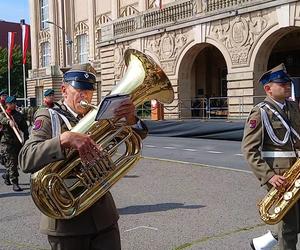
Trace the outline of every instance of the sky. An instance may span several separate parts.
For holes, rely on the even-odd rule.
[[[12,22],[19,23],[21,19],[25,19],[25,23],[29,24],[30,23],[29,16],[29,0],[0,0],[0,20],[3,20],[8,22]]]

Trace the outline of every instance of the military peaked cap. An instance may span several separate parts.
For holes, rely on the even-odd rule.
[[[282,62],[281,64],[264,73],[259,80],[259,82],[263,85],[264,85],[271,82],[280,83],[287,83],[292,81],[287,73],[285,66]]]
[[[84,64],[78,65],[73,65],[71,69],[70,69],[64,73],[64,81],[72,86],[77,89],[88,90],[93,90],[95,89],[96,77],[96,72],[94,68],[88,63]]]

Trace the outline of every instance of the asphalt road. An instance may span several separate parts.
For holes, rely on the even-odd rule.
[[[227,162],[216,160],[218,154],[191,151],[187,154],[193,153],[196,164],[176,162],[178,156],[182,161],[186,155],[185,151],[181,150],[158,149],[154,152],[147,145],[155,146],[156,138],[149,137],[145,142],[144,158],[120,181],[111,189],[120,215],[119,223],[123,250],[168,250],[195,249],[215,250],[250,249],[249,242],[252,237],[259,236],[271,228],[263,224],[259,218],[256,206],[257,201],[264,195],[264,190],[260,189],[258,182],[248,170],[228,169]],[[31,200],[29,186],[29,176],[21,174],[20,183],[25,190],[20,193],[13,192],[10,187],[0,184],[0,202],[1,206],[0,223],[0,250],[44,250],[49,249],[46,237],[38,232],[40,213]],[[224,141],[197,140],[199,144],[194,148],[214,151],[229,148]],[[183,139],[179,140],[171,138],[173,145],[189,146],[197,142],[190,139]],[[238,153],[239,144],[229,143],[234,148],[229,152]],[[151,151],[154,157],[172,158],[173,160],[149,159]],[[160,138],[159,146],[169,147],[161,141],[168,142]],[[201,159],[207,160],[203,166]],[[214,164],[222,168],[207,165]],[[0,166],[0,174],[4,170]],[[216,158],[209,160],[205,158]]]
[[[162,159],[167,159],[213,166],[218,167],[228,168],[246,171],[251,171],[247,165],[241,152],[241,142],[237,141],[216,140],[188,138],[168,137],[159,137],[149,136],[144,140],[143,156]]]

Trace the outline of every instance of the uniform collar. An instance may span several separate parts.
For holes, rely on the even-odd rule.
[[[72,115],[76,118],[78,118],[78,114],[71,109],[66,103],[66,102],[63,101],[63,104]]]
[[[283,111],[283,109],[286,105],[286,101],[283,103],[279,103],[281,102],[275,101],[275,100],[271,98],[274,103],[280,107],[280,109],[282,109]]]

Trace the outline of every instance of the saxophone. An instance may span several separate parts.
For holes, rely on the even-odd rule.
[[[261,218],[265,223],[272,225],[278,223],[300,198],[300,159],[298,159],[289,170],[287,170],[283,175],[286,179],[287,186],[281,189],[277,189],[273,186],[264,198],[260,201],[258,205]]]
[[[67,219],[75,217],[87,209],[100,199],[106,192],[134,166],[140,158],[142,145],[142,141],[139,135],[129,126],[125,126],[116,119],[95,121],[99,106],[90,111],[71,131],[88,134],[103,149],[104,155],[100,160],[96,159],[87,166],[81,165],[81,160],[77,151],[73,150],[69,152],[65,160],[51,163],[31,176],[31,194],[34,201],[39,210],[49,217],[57,219]],[[159,66],[148,56],[134,49],[129,49],[125,51],[124,57],[127,70],[122,80],[115,87],[110,94],[129,94],[133,102],[136,107],[147,101],[155,99],[163,103],[171,103],[174,98],[174,91],[168,78]]]

